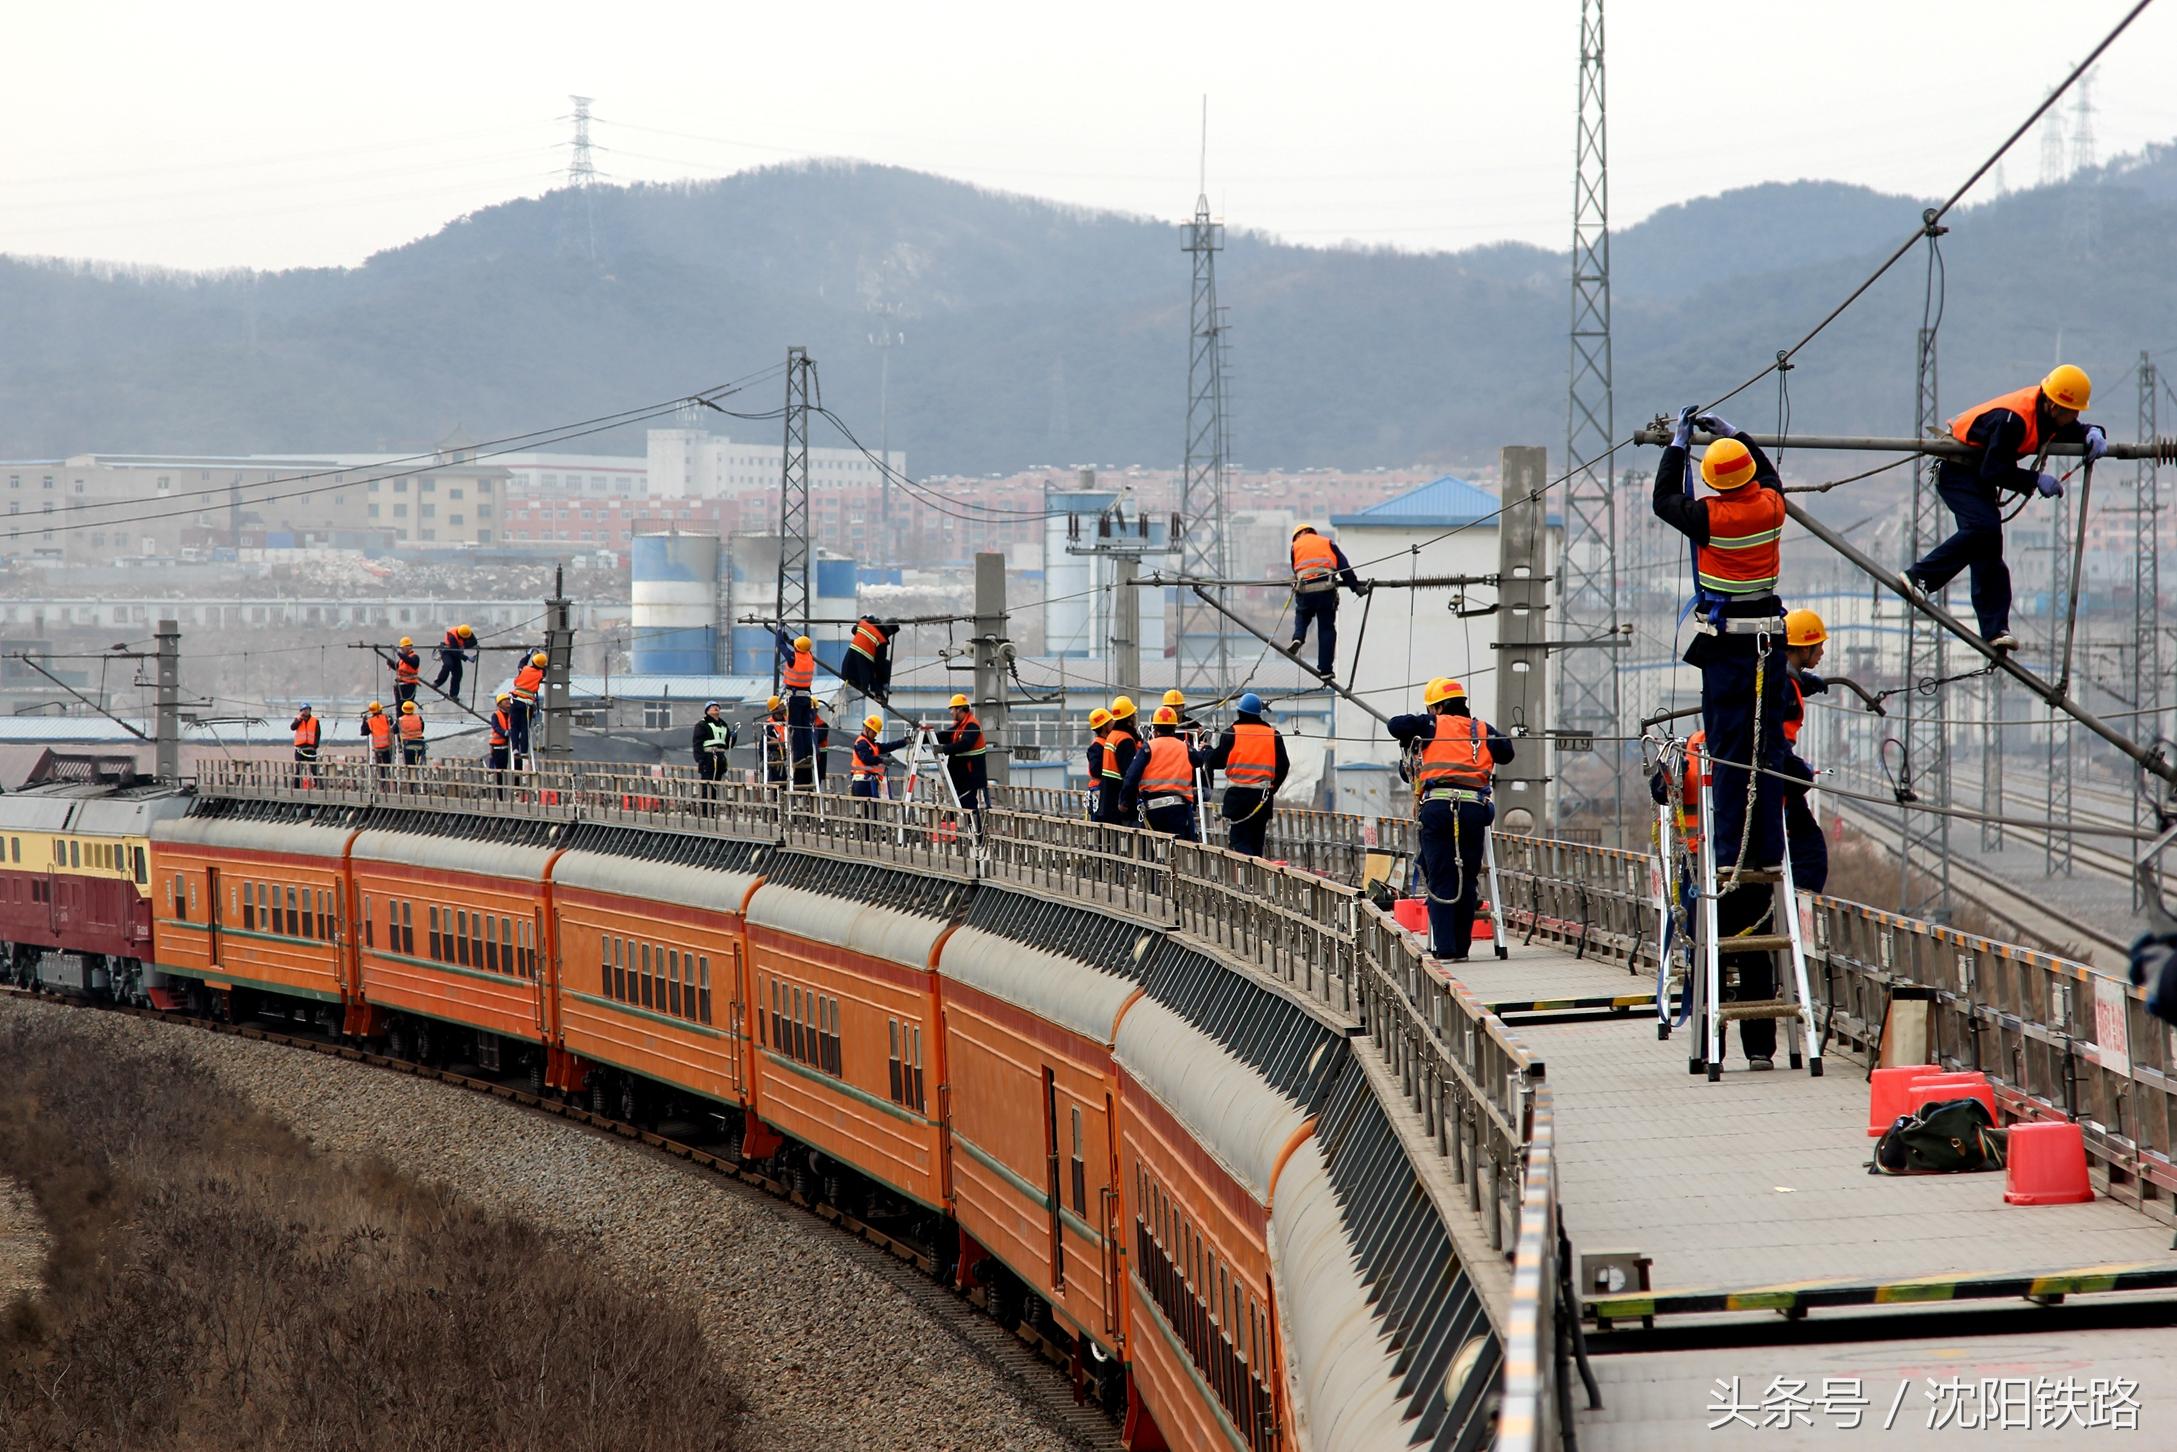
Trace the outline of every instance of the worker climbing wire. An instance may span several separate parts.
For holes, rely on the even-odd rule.
[[[394,679],[393,698],[397,705],[412,701],[415,697],[420,680],[421,659],[414,649],[412,637],[402,636],[399,641],[391,666]]]
[[[797,789],[813,786],[815,774],[814,682],[817,666],[811,638],[805,634],[790,637],[782,625],[776,630],[776,646],[782,665],[781,682],[786,703],[787,743],[791,767],[791,782]]]
[[[307,783],[314,784],[316,779],[315,765],[317,761],[321,736],[321,722],[313,715],[310,703],[301,703],[297,714],[290,724],[295,764],[294,785],[299,789]]]
[[[1783,787],[1785,838],[1794,884],[1797,889],[1818,893],[1825,889],[1829,870],[1827,841],[1808,800],[1816,772],[1797,750],[1806,721],[1805,698],[1827,692],[1827,682],[1814,671],[1822,661],[1828,637],[1823,620],[1812,608],[1792,609],[1785,617],[1786,642],[1785,667],[1792,694],[1781,726],[1787,745],[1782,769],[1805,784],[1786,782]]]
[[[1493,785],[1495,767],[1515,758],[1512,740],[1472,714],[1465,687],[1456,680],[1440,676],[1428,682],[1423,691],[1424,713],[1393,716],[1386,726],[1393,739],[1419,748],[1414,773],[1420,868],[1425,882],[1432,951],[1441,961],[1464,961],[1470,951],[1480,872],[1486,860],[1487,832],[1494,820]]]
[[[1088,717],[1091,739],[1086,749],[1088,814],[1091,821],[1102,821],[1100,785],[1105,747],[1112,718],[1108,709],[1099,707],[1091,710]]]
[[[1208,761],[1209,751],[1191,747],[1181,733],[1178,712],[1171,706],[1159,706],[1152,719],[1153,737],[1136,753],[1122,780],[1120,809],[1130,819],[1138,806],[1149,829],[1184,840],[1200,842],[1196,770]]]
[[[511,694],[505,690],[495,694],[494,708],[490,718],[486,765],[493,772],[495,785],[503,792],[510,759],[512,737]]]
[[[2011,579],[2003,548],[2003,494],[2060,498],[2065,490],[2061,480],[2041,467],[2050,444],[2082,442],[2088,466],[2108,453],[2107,439],[2101,426],[2080,426],[2079,417],[2090,402],[2091,382],[2084,370],[2067,363],[2053,368],[2038,385],[2015,390],[1959,414],[1950,422],[1951,437],[1978,451],[1969,460],[1942,459],[1937,472],[1937,488],[1959,528],[1903,573],[1903,581],[1914,591],[1932,599],[1961,571],[1969,572],[1971,597],[1980,633],[1991,649],[2016,650],[2020,642],[2010,628]]]
[[[1115,825],[1138,826],[1138,816],[1131,805],[1124,805],[1124,781],[1135,757],[1140,751],[1137,709],[1131,697],[1118,694],[1109,705],[1110,720],[1106,733],[1097,777],[1098,805],[1096,820]]]
[[[691,749],[701,785],[702,800],[708,805],[717,800],[717,783],[726,779],[728,772],[728,755],[737,742],[737,729],[725,718],[720,701],[707,701],[703,713],[695,724],[691,739]]]
[[[1291,542],[1295,620],[1288,652],[1297,657],[1313,624],[1317,629],[1317,673],[1328,683],[1335,675],[1337,591],[1340,584],[1359,595],[1366,595],[1372,586],[1358,579],[1339,546],[1306,524],[1295,527]]]
[[[950,701],[952,724],[934,734],[935,749],[946,758],[946,767],[961,807],[972,814],[979,835],[988,792],[987,756],[988,742],[966,694],[955,694]]]
[[[1290,773],[1290,762],[1282,734],[1264,719],[1269,713],[1259,694],[1249,691],[1238,697],[1234,722],[1221,734],[1205,760],[1206,767],[1222,773],[1227,786],[1219,810],[1229,824],[1228,845],[1231,851],[1257,857],[1265,856],[1265,842],[1275,809],[1275,797]]]
[[[382,702],[374,701],[370,702],[363,720],[360,734],[367,739],[371,756],[382,777],[389,771],[394,760],[395,732],[393,722],[386,716]]]
[[[415,702],[411,700],[401,704],[398,728],[399,732],[402,764],[409,767],[422,766],[426,761],[425,722]]]
[[[532,729],[538,698],[545,676],[548,657],[544,651],[532,652],[516,672],[510,687],[510,707],[511,739],[514,764],[518,767],[530,766],[532,750]]]
[[[887,796],[887,768],[892,754],[911,745],[912,735],[889,741],[881,740],[884,726],[884,717],[873,713],[866,717],[852,747],[850,795],[858,798],[875,799]]]
[[[898,622],[864,614],[856,623],[842,662],[842,678],[846,684],[870,699],[880,702],[888,700],[892,664],[892,642],[899,630]]]
[[[449,699],[458,701],[461,696],[463,678],[466,664],[475,659],[476,639],[474,629],[466,623],[447,629],[438,650],[440,668],[430,685]]]

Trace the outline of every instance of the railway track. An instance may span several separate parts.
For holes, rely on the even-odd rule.
[[[252,1023],[229,1023],[186,1017],[148,1008],[89,1001],[5,986],[0,994],[88,1011],[109,1012],[297,1049],[467,1090],[545,1116],[567,1120],[792,1205],[831,1225],[861,1264],[908,1297],[937,1313],[980,1358],[1020,1388],[1051,1427],[1086,1452],[1110,1452],[1120,1446],[1118,1423],[1094,1400],[1084,1398],[1072,1376],[1072,1354],[1028,1325],[1002,1326],[991,1314],[983,1290],[961,1291],[935,1280],[939,1262],[931,1248],[906,1241],[730,1157],[684,1140],[516,1085]]]

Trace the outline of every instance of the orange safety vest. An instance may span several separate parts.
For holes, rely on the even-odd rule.
[[[397,681],[401,684],[412,684],[418,680],[420,673],[420,658],[412,652],[403,652],[396,656],[395,671]]]
[[[530,664],[522,667],[514,678],[510,693],[515,699],[525,703],[534,703],[537,691],[543,681],[545,673],[544,669]]]
[[[1118,747],[1121,742],[1133,742],[1139,748],[1139,737],[1133,732],[1115,724],[1108,729],[1103,744],[1102,767],[1101,774],[1104,778],[1116,782],[1123,780],[1123,771],[1118,763]]]
[[[2006,409],[2016,414],[2024,421],[2025,433],[2018,451],[2018,458],[2032,457],[2038,452],[2040,421],[2039,401],[2040,390],[2037,384],[1992,399],[1956,416],[1951,423],[1952,436],[1959,442],[1970,443],[1969,434],[1973,423],[1992,409]]]
[[[1479,791],[1488,789],[1492,784],[1494,760],[1488,744],[1486,724],[1471,715],[1463,718],[1448,713],[1436,715],[1434,736],[1425,745],[1415,780],[1420,791],[1445,787]]]
[[[1780,538],[1786,514],[1784,497],[1774,490],[1750,484],[1705,500],[1711,539],[1699,547],[1697,561],[1698,585],[1706,592],[1744,598],[1775,593],[1781,565]]]
[[[881,629],[872,621],[865,618],[855,625],[849,648],[874,663],[877,652],[883,648],[886,638]]]
[[[457,630],[450,628],[445,632],[444,644],[447,649],[463,650],[467,649]]]
[[[509,745],[511,728],[511,722],[507,712],[502,708],[495,708],[491,721],[489,745],[493,748],[502,748]]]
[[[366,723],[373,748],[380,750],[388,749],[392,743],[393,731],[392,723],[381,713],[366,716]]]
[[[1797,679],[1786,673],[1799,714],[1782,722],[1782,733],[1787,743],[1795,745],[1805,722],[1804,693]]]
[[[403,714],[400,718],[399,730],[404,744],[421,741],[424,734],[425,724],[420,714]]]
[[[858,777],[884,775],[886,770],[882,754],[878,749],[875,739],[865,731],[856,738],[852,774]],[[870,748],[866,762],[861,748],[865,743]]]
[[[1241,787],[1266,788],[1275,778],[1277,731],[1266,723],[1238,722],[1232,726],[1233,742],[1223,769],[1228,784]]]
[[[815,659],[812,651],[796,650],[791,664],[783,671],[783,682],[788,689],[806,690],[812,688],[815,672]]]
[[[971,712],[957,723],[949,739],[953,745],[972,738],[976,744],[950,753],[955,758],[970,758],[983,756],[987,751],[987,743],[983,737],[979,722]]]
[[[1195,777],[1185,741],[1178,736],[1159,736],[1148,741],[1149,760],[1139,784],[1139,795],[1145,798],[1176,795],[1191,803],[1195,798]]]
[[[1676,826],[1689,853],[1698,853],[1701,841],[1699,807],[1699,786],[1705,775],[1712,778],[1712,774],[1702,771],[1705,764],[1705,730],[1697,730],[1687,739],[1685,770],[1680,792],[1680,799]]]
[[[293,745],[298,748],[316,748],[320,742],[321,724],[318,718],[310,715],[298,719],[293,731]]]
[[[1317,584],[1332,578],[1338,569],[1336,549],[1330,541],[1317,533],[1308,533],[1293,539],[1291,551],[1293,570],[1297,581],[1302,584]]]

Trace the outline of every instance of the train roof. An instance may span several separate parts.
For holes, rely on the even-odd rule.
[[[362,831],[356,838],[351,852],[354,859],[434,870],[498,876],[529,882],[541,882],[554,848],[538,845],[527,845],[432,833],[373,828]]]
[[[1139,989],[1139,984],[1052,949],[1030,946],[971,924],[963,926],[944,942],[938,965],[941,975],[977,989],[1108,1047],[1112,1042],[1120,1009]]]
[[[196,814],[158,822],[152,836],[158,842],[320,858],[340,858],[352,833],[353,828],[298,821],[273,821],[244,817]]]
[[[927,970],[933,951],[949,925],[949,918],[867,904],[801,887],[775,885],[767,880],[750,901],[746,920],[753,926],[768,927],[919,970]]]
[[[1308,1113],[1255,1069],[1165,1004],[1147,998],[1133,1006],[1119,1023],[1113,1057],[1185,1126],[1196,1139],[1259,1203],[1267,1203],[1278,1157],[1307,1121]]]
[[[689,865],[571,848],[552,867],[553,886],[600,891],[642,900],[668,903],[704,910],[739,913],[750,889],[761,879],[757,872]]]

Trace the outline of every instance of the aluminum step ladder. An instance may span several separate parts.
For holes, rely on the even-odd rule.
[[[1735,875],[1719,871],[1716,862],[1712,782],[1708,771],[1700,775],[1699,905],[1694,921],[1700,938],[1692,987],[1701,1033],[1688,1062],[1689,1074],[1705,1072],[1711,1083],[1721,1079],[1724,1024],[1759,1019],[1775,1020],[1792,1069],[1805,1068],[1811,1077],[1823,1074],[1818,1025],[1809,988],[1804,944],[1812,902],[1803,903],[1792,879],[1788,849],[1774,869],[1744,869]],[[1762,1000],[1723,1001],[1723,958],[1726,953],[1788,953],[1788,972],[1775,973],[1779,996]],[[1719,926],[1720,887],[1728,883],[1737,887],[1767,886],[1772,903],[1762,931],[1743,933],[1722,941]]]

